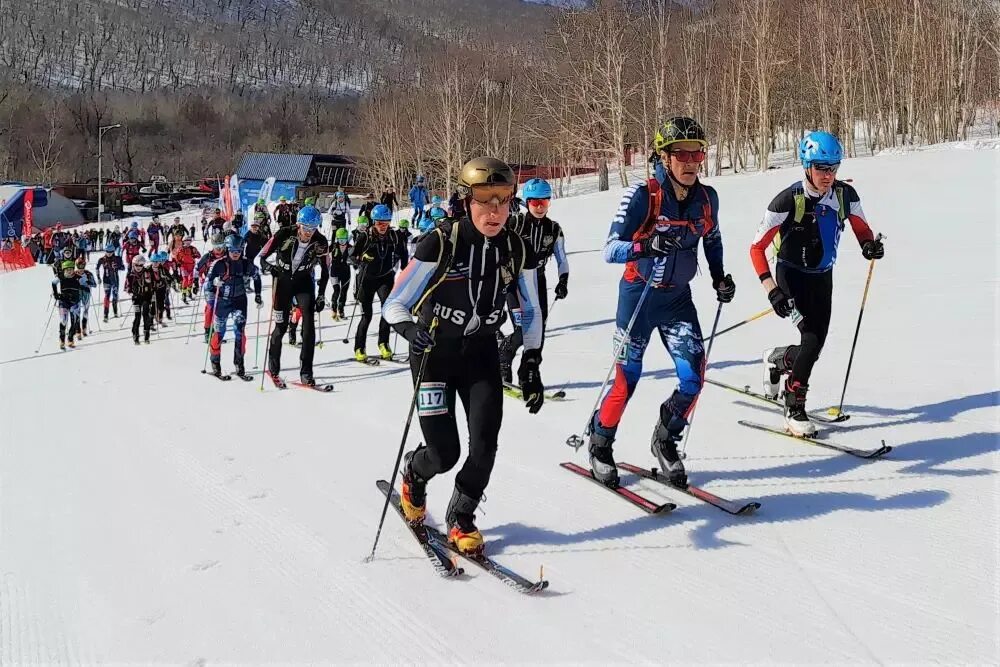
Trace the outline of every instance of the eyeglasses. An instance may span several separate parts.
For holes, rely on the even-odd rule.
[[[813,163],[811,166],[817,171],[824,173],[836,174],[840,167],[840,163],[829,164],[825,164]]]
[[[669,155],[676,157],[677,160],[683,163],[702,163],[706,158],[706,152],[703,150],[687,151],[689,150],[673,150],[668,152]]]
[[[514,196],[514,189],[508,185],[478,185],[472,187],[472,199],[480,204],[489,205],[502,206],[508,204]]]
[[[541,205],[546,204],[550,202],[550,198],[530,198],[526,200],[526,201],[529,206],[534,205]]]

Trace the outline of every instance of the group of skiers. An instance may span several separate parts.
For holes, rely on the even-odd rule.
[[[316,387],[313,371],[317,314],[325,310],[328,283],[332,317],[342,319],[353,272],[354,294],[362,312],[354,342],[354,359],[369,363],[365,345],[375,296],[383,303],[378,335],[379,357],[392,359],[389,338],[392,329],[409,342],[409,361],[423,443],[403,457],[400,510],[411,523],[424,520],[428,482],[458,464],[461,448],[455,410],[459,398],[467,415],[469,447],[447,509],[448,539],[464,554],[482,551],[483,539],[474,517],[490,478],[497,451],[505,388],[518,390],[530,413],[538,413],[546,400],[540,367],[549,305],[546,266],[553,257],[558,277],[553,291],[556,301],[568,296],[569,270],[563,228],[548,217],[552,188],[537,177],[523,184],[524,211],[517,198],[518,180],[510,166],[498,159],[482,156],[463,165],[455,194],[446,209],[440,198],[428,198],[422,177],[410,192],[417,234],[411,236],[407,219],[393,227],[394,195],[387,187],[380,204],[370,192],[354,222],[347,194],[336,194],[330,209],[332,240],[320,231],[324,216],[307,200],[291,219],[287,202],[279,203],[273,236],[265,205],[244,228],[205,220],[211,250],[199,257],[185,232],[179,245],[150,266],[123,241],[129,272],[124,286],[142,312],[147,342],[152,308],[156,317],[168,302],[167,287],[177,286],[186,302],[202,277],[206,333],[213,374],[221,376],[220,345],[231,316],[235,333],[234,360],[237,374],[244,377],[245,327],[250,286],[258,309],[262,307],[261,270],[273,276],[266,374],[281,389],[281,349],[286,332],[292,342],[301,321],[300,385]],[[674,362],[679,383],[659,406],[650,451],[672,484],[686,486],[686,472],[678,447],[703,385],[706,362],[702,332],[689,284],[698,272],[700,246],[719,303],[732,302],[737,287],[725,268],[717,191],[698,179],[709,143],[702,126],[690,117],[673,117],[657,130],[653,143],[654,177],[624,191],[603,249],[606,262],[625,264],[618,290],[613,381],[590,418],[588,446],[592,478],[614,489],[620,482],[613,452],[617,429],[641,376],[645,351],[655,331]],[[801,336],[798,343],[766,350],[763,359],[764,393],[770,398],[784,397],[786,430],[802,437],[816,433],[805,406],[811,371],[823,347],[830,321],[832,276],[841,230],[849,223],[867,260],[883,258],[884,248],[868,226],[855,188],[836,179],[843,149],[835,136],[819,130],[805,135],[798,150],[805,176],[777,195],[768,207],[749,256],[775,314],[794,318]],[[52,284],[72,340],[74,294],[104,283],[106,318],[109,301],[117,313],[117,274],[126,267],[110,244],[94,279],[71,255]],[[765,252],[780,237],[773,274]],[[515,386],[512,360],[522,347]],[[514,331],[501,332],[509,314]],[[138,310],[132,332],[138,343]]]

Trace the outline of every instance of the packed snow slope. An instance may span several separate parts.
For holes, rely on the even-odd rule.
[[[49,268],[0,275],[0,381],[3,397],[0,449],[0,664],[103,662],[236,663],[290,662],[473,663],[908,662],[997,663],[998,649],[998,246],[1000,151],[947,149],[847,161],[840,177],[854,179],[872,226],[886,235],[886,257],[876,265],[845,405],[852,418],[828,435],[845,444],[869,448],[884,439],[896,449],[884,460],[869,462],[739,426],[738,418],[779,424],[780,413],[716,387],[705,386],[688,446],[691,481],[727,498],[760,500],[758,514],[739,518],[627,475],[631,489],[680,505],[675,512],[653,518],[557,466],[562,460],[587,461],[562,443],[583,428],[609,364],[619,267],[604,264],[600,251],[619,191],[557,200],[551,214],[566,230],[571,266],[570,294],[552,310],[542,372],[548,386],[567,388],[567,401],[547,403],[537,416],[507,398],[496,470],[478,518],[492,556],[531,577],[542,567],[552,587],[538,596],[522,596],[471,566],[462,581],[438,578],[397,516],[389,513],[375,562],[365,564],[383,501],[374,482],[390,475],[412,392],[407,369],[387,363],[372,369],[349,361],[344,328],[324,314],[315,374],[337,386],[331,394],[211,379],[200,374],[206,349],[197,336],[184,340],[194,308],[183,306],[149,346],[136,347],[114,319],[71,352],[59,352],[53,325],[34,354],[48,312]],[[721,327],[742,320],[769,305],[748,260],[748,248],[765,205],[800,173],[797,169],[717,178],[727,265],[738,285],[736,300],[722,310]],[[824,408],[838,401],[868,266],[848,228],[836,270],[833,326],[812,381],[811,407]],[[619,460],[652,466],[648,443],[658,406],[676,384],[669,358],[655,341],[647,351],[644,377],[625,415],[615,450]],[[707,373],[718,380],[759,387],[761,349],[797,340],[792,325],[771,315],[719,338]],[[445,474],[429,487],[430,522],[441,523],[454,478]],[[716,305],[706,272],[693,285],[703,328],[710,328]],[[250,312],[248,368],[256,361],[257,312]],[[298,351],[285,345],[285,375],[296,378]],[[223,347],[223,369],[232,369],[232,342]],[[422,439],[414,428],[408,449]]]

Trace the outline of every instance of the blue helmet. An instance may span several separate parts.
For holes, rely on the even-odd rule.
[[[439,206],[442,202],[443,204],[443,199],[438,195],[434,195],[432,198],[431,203],[434,206]]]
[[[111,253],[115,252],[115,248],[114,245],[110,243],[106,245],[104,249],[106,253]]]
[[[138,222],[136,221],[132,221],[130,225],[130,228],[133,229],[137,229],[138,227]]]
[[[235,234],[232,234],[227,237],[225,241],[225,245],[227,252],[243,252],[245,243],[241,237]]]
[[[138,240],[138,234],[137,232],[133,230],[134,231],[129,231],[127,238],[134,240]]]
[[[523,187],[523,195],[524,199],[551,199],[552,195],[552,190],[550,185],[544,180],[540,178],[533,178],[525,183]]]
[[[322,215],[318,209],[313,206],[304,206],[299,211],[297,215],[297,223],[307,228],[316,229],[322,224]]]
[[[810,168],[813,163],[826,164],[837,164],[842,161],[843,153],[841,144],[835,135],[825,131],[814,131],[807,134],[801,141],[799,145],[799,158],[804,168]]]
[[[432,207],[429,213],[430,218],[434,220],[438,220],[447,217],[447,213],[443,208],[439,207]]]
[[[381,221],[392,221],[392,213],[388,206],[380,204],[375,206],[371,213],[371,219],[376,222]]]

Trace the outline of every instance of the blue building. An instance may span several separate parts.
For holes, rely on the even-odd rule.
[[[240,186],[241,209],[245,210],[256,202],[264,181],[271,177],[275,178],[275,184],[271,192],[270,200],[275,201],[283,195],[289,200],[321,195],[325,191],[335,192],[338,186],[349,192],[362,190],[361,171],[355,159],[348,156],[324,154],[305,154],[247,153],[242,158],[236,171]]]

